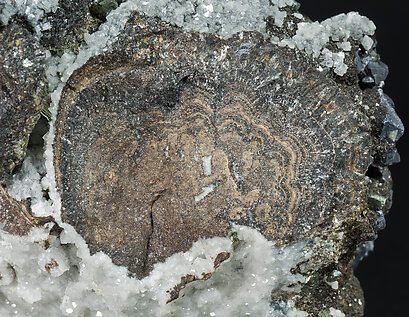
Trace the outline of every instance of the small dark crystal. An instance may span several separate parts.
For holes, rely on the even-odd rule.
[[[367,66],[368,71],[371,75],[374,80],[376,86],[379,86],[386,78],[389,72],[388,67],[385,63],[381,62],[378,62],[370,61]]]

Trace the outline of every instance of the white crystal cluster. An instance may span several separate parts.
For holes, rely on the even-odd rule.
[[[126,268],[113,265],[108,256],[100,252],[91,256],[83,239],[68,225],[63,225],[64,229],[61,235],[61,241],[49,235],[49,229],[34,229],[29,236],[23,238],[11,235],[0,231],[0,273],[2,277],[0,284],[0,316],[89,316],[184,316],[188,317],[203,316],[284,316],[281,309],[277,310],[269,304],[271,291],[291,289],[297,291],[296,285],[305,280],[304,276],[292,274],[290,270],[309,256],[305,242],[301,241],[292,246],[277,248],[271,241],[267,241],[257,230],[238,226],[234,228],[241,242],[234,251],[229,238],[217,238],[198,240],[188,252],[175,254],[162,263],[157,263],[150,275],[142,280],[128,277]],[[179,299],[168,303],[170,296],[169,291],[180,282],[182,277],[188,274],[201,278],[206,273],[212,273],[212,277],[204,281],[195,281],[189,284],[181,291]],[[232,255],[215,270],[214,261],[220,252],[228,252]],[[291,307],[287,316],[308,316]],[[49,248],[44,247],[44,242],[48,238]]]
[[[266,25],[265,20],[267,17],[272,16],[276,25],[281,27],[287,14],[282,8],[289,6],[297,5],[294,0],[256,0],[252,1],[242,0],[229,0],[225,1],[205,0],[190,0],[184,1],[162,0],[156,1],[135,1],[138,10],[143,12],[151,16],[159,16],[163,21],[169,22],[189,31],[206,32],[210,32],[215,33],[223,37],[229,37],[235,33],[245,30],[254,30],[265,34]]]
[[[222,1],[210,0],[175,1],[171,0],[147,1],[134,0],[135,8],[139,11],[151,16],[156,16],[167,22],[171,23],[188,31],[205,32],[215,33],[223,37],[229,37],[240,31],[257,31],[266,36],[266,18],[272,17],[276,26],[282,27],[288,14],[283,8],[299,5],[295,0],[257,0],[253,1],[237,0]],[[356,12],[351,12],[347,14],[340,14],[321,22],[307,22],[301,14],[297,13],[292,14],[303,21],[295,24],[296,33],[293,37],[279,40],[273,36],[271,40],[278,45],[303,50],[314,57],[319,59],[324,67],[332,68],[337,75],[342,76],[347,72],[347,66],[344,62],[345,57],[351,50],[351,40],[357,41],[368,51],[373,45],[372,37],[376,28],[372,21]],[[327,47],[331,39],[337,45],[338,51],[331,51]]]
[[[134,10],[153,16],[159,17],[164,21],[171,23],[188,31],[205,32],[211,32],[227,38],[240,31],[258,31],[266,36],[266,19],[271,16],[276,26],[282,27],[288,14],[285,8],[299,5],[295,0],[256,0],[252,1],[240,0],[228,0],[224,1],[216,0],[159,0],[155,1],[139,0],[129,0],[111,13],[111,19],[115,16],[119,25],[123,25],[123,13]],[[308,22],[300,13],[292,13],[296,18],[302,20],[294,26],[296,33],[292,38],[279,39],[273,36],[271,40],[278,45],[303,50],[314,57],[319,59],[324,67],[332,68],[337,75],[342,76],[347,72],[347,66],[344,62],[345,57],[351,50],[351,40],[357,41],[364,49],[369,50],[373,44],[372,36],[376,30],[373,22],[353,11],[347,14],[340,14],[321,22]],[[39,22],[45,13],[55,11],[58,5],[58,0],[10,0],[0,0],[0,21],[6,25],[11,16],[17,13],[26,16],[38,33],[51,27],[48,21]],[[332,51],[326,47],[331,40],[336,43],[338,50]],[[115,34],[117,29],[104,29],[107,34]],[[93,38],[94,43],[99,42],[99,38]],[[105,38],[106,34],[99,33],[101,38]],[[96,44],[97,50],[102,45]]]
[[[345,317],[345,314],[341,311],[332,307],[329,309],[331,316],[336,317]]]
[[[0,0],[0,22],[6,25],[9,21],[12,16],[18,14],[18,15],[26,17],[27,21],[33,26],[37,34],[39,34],[43,31],[51,29],[51,24],[48,22],[40,22],[46,13],[54,12],[58,9],[59,0]]]
[[[50,185],[46,183],[47,179],[41,176],[46,174],[45,167],[43,163],[43,153],[39,153],[38,151],[28,150],[27,155],[22,165],[20,172],[14,175],[12,182],[7,187],[9,194],[18,201],[22,201],[30,199],[30,204],[31,210],[35,216],[40,217],[47,216],[51,214],[50,210],[52,209],[52,202],[43,198],[43,190],[47,190]]]
[[[369,50],[373,45],[373,41],[370,36],[374,35],[376,27],[374,23],[366,17],[361,16],[356,12],[351,12],[347,14],[340,14],[334,17],[327,19],[322,22],[301,22],[297,24],[297,30],[295,35],[291,38],[278,41],[277,44],[281,46],[288,46],[292,48],[297,48],[306,52],[316,58],[320,58],[322,66],[333,68],[335,73],[342,76],[346,73],[348,67],[344,63],[345,54],[351,51],[351,45],[350,40],[354,40],[360,42],[365,50]],[[330,40],[336,44],[339,50],[338,52],[331,51],[326,47]]]

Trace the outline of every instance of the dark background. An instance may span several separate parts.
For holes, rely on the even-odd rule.
[[[401,157],[401,163],[391,167],[394,184],[394,191],[393,206],[387,218],[387,228],[379,233],[379,237],[375,242],[375,251],[362,261],[356,273],[364,290],[366,303],[365,313],[366,317],[388,316],[399,317],[409,316],[409,248],[409,213],[406,206],[408,197],[407,184],[409,164],[408,142],[409,137],[409,131],[398,141],[397,147]],[[372,20],[377,25],[376,36],[378,43],[377,50],[381,57],[381,60],[389,66],[389,73],[384,90],[395,102],[397,112],[405,126],[409,128],[408,108],[409,104],[407,100],[409,91],[408,85],[409,81],[408,65],[409,53],[407,49],[409,41],[409,19],[405,4],[406,1],[400,0],[379,1],[375,0],[341,0],[337,1],[303,0],[298,0],[301,4],[300,12],[308,16],[313,20],[321,21],[336,14],[356,11]]]

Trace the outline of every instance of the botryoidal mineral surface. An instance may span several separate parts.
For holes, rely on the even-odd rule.
[[[391,177],[387,166],[400,161],[395,145],[404,129],[391,100],[383,91],[388,70],[377,53],[373,22],[353,11],[315,23],[297,11],[301,5],[292,0],[253,1],[154,1],[76,0],[0,1],[0,304],[0,316],[363,316],[363,295],[353,268],[368,253],[379,230],[385,228],[385,217],[391,205]]]

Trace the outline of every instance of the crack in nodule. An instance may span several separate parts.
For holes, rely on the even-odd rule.
[[[143,271],[146,271],[148,267],[148,261],[150,250],[151,245],[150,244],[152,236],[154,232],[153,208],[154,205],[164,193],[168,191],[168,189],[164,189],[156,193],[152,201],[151,201],[148,215],[150,222],[150,230],[149,234],[147,238],[146,247],[146,255],[144,261],[143,267]]]

